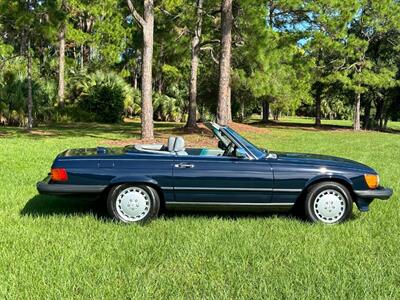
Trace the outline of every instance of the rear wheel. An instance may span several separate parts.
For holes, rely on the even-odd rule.
[[[305,212],[306,216],[310,221],[330,224],[340,223],[346,220],[351,216],[353,203],[352,197],[348,189],[342,184],[335,182],[322,182],[312,186],[306,197],[305,206]]]
[[[126,223],[144,223],[156,217],[158,214],[160,206],[160,201],[158,193],[154,188],[144,185],[138,185],[124,184],[113,187],[110,191],[107,200],[107,210],[111,217],[119,221]]]

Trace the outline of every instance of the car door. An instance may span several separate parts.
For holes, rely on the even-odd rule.
[[[173,168],[173,180],[175,200],[178,204],[193,203],[213,203],[217,205],[224,204],[231,205],[259,204],[268,203],[272,200],[273,178],[273,174],[269,163],[265,160],[253,160],[242,158],[218,156],[176,156]]]

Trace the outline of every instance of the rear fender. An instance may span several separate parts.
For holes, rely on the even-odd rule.
[[[123,184],[130,183],[145,184],[149,184],[155,186],[159,186],[157,181],[152,178],[145,176],[119,176],[114,178],[113,178],[110,183],[110,185]]]
[[[170,193],[170,195],[165,195],[164,191],[161,188],[157,181],[152,178],[145,176],[121,176],[119,177],[115,177],[110,183],[105,193],[108,193],[110,189],[114,186],[122,184],[135,184],[148,185],[148,186],[153,188],[158,194],[160,198],[162,206],[163,205],[164,205],[166,197],[167,198],[173,199],[173,193]]]

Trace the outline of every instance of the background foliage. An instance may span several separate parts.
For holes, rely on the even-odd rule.
[[[352,119],[356,99],[360,98],[364,127],[383,129],[390,119],[398,120],[400,108],[398,78],[400,41],[399,37],[400,3],[395,0],[372,1],[364,0],[324,0],[310,1],[290,0],[234,1],[233,51],[231,88],[233,117],[240,122],[252,114],[261,112],[262,103],[268,103],[271,117],[277,119],[283,115],[316,116],[316,103],[320,103],[322,117],[332,119]],[[27,72],[27,52],[33,55],[33,88],[34,118],[37,122],[86,120],[84,121],[119,122],[122,116],[131,117],[140,116],[140,92],[142,32],[129,14],[125,1],[109,0],[94,3],[86,0],[30,1],[0,0],[0,117],[3,124],[23,126],[26,122]],[[195,1],[171,0],[156,2],[153,70],[154,120],[184,121],[187,116],[190,68],[190,42],[196,19]],[[199,119],[215,118],[218,89],[218,65],[220,30],[220,1],[205,1],[200,57],[198,96]],[[58,76],[58,35],[62,24],[66,24],[66,108],[58,108],[57,96]],[[118,98],[123,99],[123,109],[114,110]],[[91,101],[103,109],[93,111]],[[134,2],[141,9],[141,1]],[[101,80],[98,76],[105,76],[108,80]]]

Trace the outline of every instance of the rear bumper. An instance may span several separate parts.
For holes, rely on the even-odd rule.
[[[37,183],[37,189],[40,194],[53,195],[76,195],[95,194],[99,194],[103,192],[106,188],[106,186],[100,185],[79,185],[63,184],[59,184],[49,183],[49,179],[47,178],[42,181]]]
[[[389,199],[392,195],[393,194],[393,190],[389,188],[384,188],[383,187],[373,190],[357,190],[353,192],[359,197],[361,198],[372,199],[378,198],[377,199],[385,200]]]

